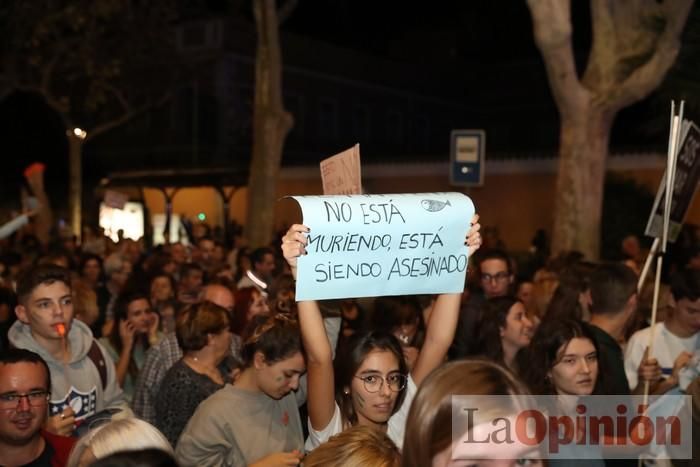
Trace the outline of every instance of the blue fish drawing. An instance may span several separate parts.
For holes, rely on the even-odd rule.
[[[422,208],[429,212],[437,212],[443,210],[447,206],[452,206],[449,200],[445,202],[433,200],[426,200],[421,201]]]

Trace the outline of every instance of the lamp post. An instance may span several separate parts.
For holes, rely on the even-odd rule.
[[[81,232],[82,212],[81,208],[82,194],[82,146],[87,137],[87,132],[79,127],[75,127],[68,130],[67,134],[69,145],[70,180],[69,191],[69,209],[71,220],[71,226],[74,234],[80,241]]]

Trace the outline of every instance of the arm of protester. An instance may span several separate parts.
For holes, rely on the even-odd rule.
[[[148,332],[148,336],[147,336],[150,347],[156,346],[160,341],[163,336],[160,332],[160,315],[157,313],[152,313],[151,322]]]
[[[60,413],[49,417],[46,421],[45,430],[51,433],[63,436],[70,436],[73,432],[75,428],[75,415],[72,407],[68,407]]]
[[[338,317],[325,317],[323,320],[325,331],[331,345],[332,355],[332,359],[334,359],[339,335],[342,323],[342,318]],[[304,373],[299,380],[299,386],[295,393],[296,402],[299,407],[303,406],[307,402],[308,388],[307,373]]]
[[[668,378],[662,379],[653,387],[651,393],[655,395],[663,394],[679,385],[679,372],[688,365],[693,356],[691,353],[684,351],[679,354],[674,362],[672,373]]]
[[[29,218],[29,214],[21,214],[10,221],[1,226],[0,227],[0,240],[8,237],[28,223]]]
[[[625,349],[624,360],[624,368],[626,377],[631,391],[635,390],[639,383],[639,368],[642,361],[645,349],[647,345],[647,339],[644,339],[641,334],[635,333],[628,341]]]
[[[440,294],[435,303],[428,325],[424,344],[417,358],[411,374],[415,383],[418,387],[425,377],[443,362],[449,348],[453,341],[459,316],[461,293]],[[469,248],[471,256],[481,245],[479,216],[475,215],[471,223],[472,225],[465,241]]]
[[[342,326],[342,317],[328,316],[323,319],[325,331],[331,345],[332,359],[334,359],[336,353],[338,340]]]
[[[455,293],[453,294],[442,294],[438,296],[427,330],[423,346],[418,356],[411,374],[416,386],[419,386],[425,377],[444,361],[445,356],[453,340],[459,315],[461,294]]]
[[[308,410],[311,427],[316,430],[323,430],[332,419],[335,409],[334,386],[334,374],[331,345],[324,324],[320,310],[316,301],[299,301],[298,306],[298,313],[303,343],[307,358],[308,398]],[[296,278],[296,263],[299,256],[306,253],[305,247],[307,243],[307,239],[305,235],[309,230],[307,226],[296,224],[291,226],[282,241],[282,248],[284,256],[289,264],[293,274]]]
[[[39,206],[35,222],[35,233],[43,245],[47,245],[50,238],[50,232],[53,221],[53,215],[46,191],[44,185],[44,176],[45,166],[40,163],[34,163],[27,167],[24,172],[24,176],[33,194],[38,201]]]
[[[268,467],[291,466],[295,466],[299,465],[303,455],[299,450],[295,450],[290,452],[283,452],[271,454],[248,466],[251,467]]]
[[[131,322],[125,319],[120,322],[119,327],[119,332],[122,343],[122,347],[116,366],[116,370],[117,380],[120,386],[123,387],[129,368],[135,335],[135,327]]]
[[[643,394],[645,389],[645,382],[649,382],[652,391],[654,390],[655,386],[661,378],[662,374],[661,368],[656,359],[648,357],[649,350],[647,346],[644,351],[641,361],[638,368],[638,382],[636,386],[632,391],[632,394],[636,395]]]

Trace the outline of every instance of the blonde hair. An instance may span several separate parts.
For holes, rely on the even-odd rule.
[[[100,459],[117,452],[132,450],[137,450],[153,448],[162,450],[174,456],[174,451],[165,436],[154,426],[138,418],[127,418],[125,419],[113,420],[90,431],[77,442],[72,451],[67,463],[67,467],[81,467],[85,465],[84,454],[89,449],[95,460]]]
[[[401,458],[400,454],[396,446],[386,434],[371,427],[358,425],[348,429],[332,437],[328,441],[311,452],[303,461],[304,467],[399,467]]]
[[[477,396],[496,395],[528,395],[527,389],[505,368],[492,361],[476,359],[449,362],[436,369],[424,380],[414,399],[408,415],[403,446],[402,467],[422,467],[432,464],[434,456],[451,446],[453,438],[452,395],[473,395]],[[497,406],[481,408],[486,411],[503,411],[509,408]],[[465,426],[465,432],[473,427]]]
[[[74,311],[75,317],[90,326],[99,318],[99,311],[96,292],[82,279],[73,278],[71,286],[72,290]]]

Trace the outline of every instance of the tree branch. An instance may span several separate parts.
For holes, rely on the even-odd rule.
[[[668,71],[675,61],[681,46],[680,39],[690,11],[695,0],[675,0],[671,2],[662,2],[666,20],[666,26],[657,43],[651,59],[631,73],[621,85],[617,86],[610,96],[609,102],[616,108],[622,108],[645,97],[660,84]]]
[[[294,10],[298,4],[298,0],[288,0],[278,9],[278,27],[284,23],[291,15]]]
[[[617,41],[616,29],[609,0],[591,0],[591,18],[593,38],[587,66],[582,79],[582,84],[591,91],[609,88],[613,84],[611,79],[613,75],[612,71],[616,63]]]
[[[138,108],[125,112],[120,116],[96,126],[96,127],[90,129],[85,140],[88,141],[102,134],[127,122],[137,116],[150,109],[159,107],[164,104],[171,98],[171,94],[168,92],[161,97],[156,103],[150,102]]]
[[[103,88],[107,91],[113,95],[113,96],[119,103],[125,113],[129,113],[131,110],[131,106],[121,90],[120,90],[106,82],[104,81],[99,83],[99,86]]]
[[[69,105],[63,103],[49,94],[45,94],[43,89],[39,86],[27,84],[19,84],[15,86],[14,90],[40,95],[49,107],[56,111],[56,112],[66,124],[66,118],[69,112]]]
[[[41,70],[41,78],[39,86],[41,93],[47,96],[51,96],[51,84],[53,72],[54,69],[59,60],[59,53],[56,53],[52,58]]]
[[[588,93],[582,86],[577,74],[574,59],[571,39],[572,35],[572,27],[570,17],[570,0],[527,0],[532,17],[535,40],[544,60],[551,89],[560,114],[562,118],[576,118],[581,114],[580,110],[587,98]]]

